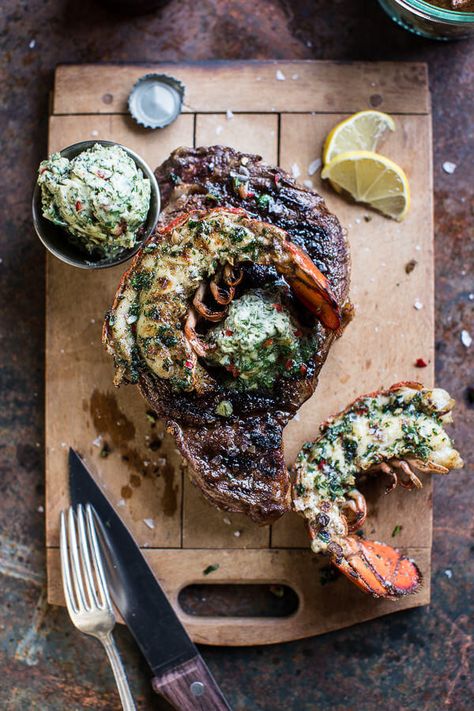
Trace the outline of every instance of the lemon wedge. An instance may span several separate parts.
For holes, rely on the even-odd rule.
[[[339,154],[355,150],[366,150],[375,151],[383,136],[389,131],[395,131],[395,124],[391,116],[379,111],[369,110],[355,113],[335,126],[328,135],[323,148],[323,164],[329,163]]]
[[[410,193],[408,180],[402,168],[388,158],[371,151],[359,150],[341,153],[325,166],[321,174],[323,179],[328,179],[338,192],[344,191],[350,194],[355,201],[365,203],[385,215],[397,220],[401,220],[406,216],[410,203]]]

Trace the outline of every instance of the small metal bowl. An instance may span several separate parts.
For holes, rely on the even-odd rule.
[[[32,202],[32,211],[34,227],[39,238],[45,247],[55,256],[69,265],[85,269],[101,269],[115,266],[125,262],[135,255],[156,226],[160,210],[160,191],[153,172],[140,156],[128,148],[112,141],[100,140],[89,140],[77,143],[67,147],[60,151],[61,156],[71,159],[98,143],[105,146],[112,145],[117,145],[127,152],[141,170],[145,178],[149,179],[151,187],[150,205],[147,217],[142,229],[142,235],[134,247],[125,250],[112,258],[99,257],[95,259],[78,245],[74,243],[66,230],[43,217],[41,199],[41,187],[36,182]]]

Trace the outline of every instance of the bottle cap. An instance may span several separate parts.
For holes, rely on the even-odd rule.
[[[159,74],[147,74],[139,79],[133,87],[128,100],[128,106],[131,116],[138,124],[148,128],[162,128],[168,125],[177,118],[181,111],[185,87],[180,81],[170,76]]]

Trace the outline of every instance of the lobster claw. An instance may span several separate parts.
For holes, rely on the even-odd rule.
[[[373,541],[369,541],[353,536],[349,536],[340,540],[330,551],[332,563],[347,577],[362,590],[376,597],[395,599],[416,592],[420,587],[422,580],[422,575],[415,563],[404,556],[397,550],[388,545]]]

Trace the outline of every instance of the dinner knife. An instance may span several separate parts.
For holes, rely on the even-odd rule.
[[[193,642],[192,642],[134,539],[92,476],[76,451],[71,448],[69,452],[69,480],[71,503],[75,506],[79,504],[91,504],[96,515],[107,580],[113,601],[138,644],[153,673],[152,687],[179,711],[230,711],[230,707]]]

